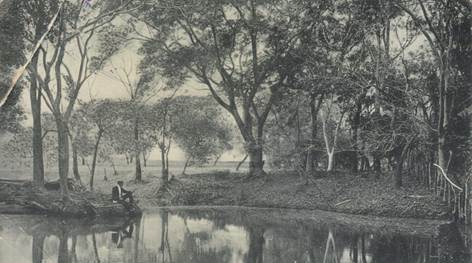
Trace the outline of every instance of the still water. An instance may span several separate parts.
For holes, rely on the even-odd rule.
[[[269,210],[222,208],[202,208],[198,209],[172,209],[148,211],[141,218],[129,219],[117,219],[102,221],[85,221],[65,220],[34,216],[12,216],[0,215],[0,263],[51,262],[71,263],[80,262],[119,262],[136,263],[140,262],[211,263],[247,263],[296,263],[398,263],[443,262],[470,262],[467,234],[450,226],[442,226],[438,232],[438,222],[424,221],[402,222],[334,215],[321,212],[311,212],[307,215],[299,212],[287,210]]]

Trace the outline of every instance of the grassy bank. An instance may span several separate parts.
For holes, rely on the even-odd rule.
[[[389,217],[434,219],[447,219],[447,208],[424,188],[412,182],[407,182],[405,187],[399,190],[392,187],[392,178],[386,176],[378,180],[368,177],[354,176],[342,173],[325,175],[306,184],[294,173],[276,173],[260,178],[247,179],[241,174],[219,173],[211,174],[197,174],[179,177],[171,181],[167,189],[160,189],[156,194],[156,204],[161,205],[183,206],[206,205],[228,205],[271,208],[317,209],[321,210],[362,215],[371,215]]]

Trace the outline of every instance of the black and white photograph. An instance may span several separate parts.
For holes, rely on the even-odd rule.
[[[472,263],[472,0],[0,0],[0,263]]]

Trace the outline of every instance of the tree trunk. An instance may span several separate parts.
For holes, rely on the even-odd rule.
[[[248,157],[248,155],[246,154],[243,159],[239,162],[236,168],[236,171],[240,171],[239,170],[242,165],[246,160]]]
[[[305,171],[307,166],[307,153],[305,147],[306,146],[302,144],[302,140],[303,142],[301,128],[300,117],[299,106],[297,106],[296,123],[297,123],[296,128],[297,134],[296,149],[297,155],[297,159],[295,163],[296,167],[297,170],[301,171]],[[300,175],[305,177],[305,173],[302,172]]]
[[[335,160],[335,150],[337,146],[337,139],[339,130],[344,116],[344,111],[341,115],[334,132],[334,137],[332,143],[330,143],[330,142],[327,129],[327,116],[322,115],[322,124],[324,141],[325,141],[326,152],[328,156],[328,162],[327,171],[330,172],[334,170]]]
[[[58,162],[59,174],[61,193],[63,200],[67,200],[69,197],[68,181],[69,161],[69,138],[67,129],[67,125],[64,122],[61,116],[55,116],[56,121],[58,138]]]
[[[184,166],[182,173],[184,176],[186,174],[186,170],[188,166],[191,159],[190,157],[188,158],[187,159]]]
[[[218,155],[220,156],[217,156],[213,164],[213,166],[216,166],[218,162],[222,156],[223,155]]]
[[[334,151],[329,151],[327,155],[328,155],[328,161],[327,172],[331,172],[334,171],[335,160],[335,156]]]
[[[264,175],[265,173],[263,169],[264,163],[262,146],[261,146],[254,143],[249,146],[248,152],[249,160],[249,175],[251,176],[255,176]]]
[[[147,164],[146,151],[144,151],[142,152],[143,160],[143,166],[146,167],[147,167]]]
[[[323,100],[323,96],[320,97],[318,103],[317,102],[316,98],[316,94],[311,94],[310,99],[310,104],[311,126],[311,132],[310,149],[308,150],[307,161],[307,165],[306,170],[308,174],[310,174],[314,172],[316,168],[317,164],[316,166],[317,161],[316,154],[315,143],[317,139],[317,135],[318,125],[317,126],[318,119],[318,115],[320,108],[321,103],[322,104]]]
[[[402,187],[403,182],[402,178],[403,166],[403,155],[401,150],[399,149],[398,149],[395,154],[395,169],[394,173],[395,179],[395,186],[397,189],[401,187]]]
[[[169,176],[168,169],[167,165],[168,163],[166,159],[166,150],[165,148],[161,146],[161,184],[164,185],[168,182]]]
[[[359,147],[358,136],[360,124],[360,120],[362,108],[362,105],[359,99],[357,102],[356,109],[352,123],[352,136],[353,150],[351,158],[352,165],[351,169],[354,174],[358,174],[359,160],[358,154],[359,152]]]
[[[98,133],[96,142],[94,146],[94,151],[93,155],[91,171],[90,184],[90,188],[93,192],[94,181],[94,178],[96,167],[97,158],[100,141],[103,134],[103,132],[101,129]]]
[[[139,154],[139,150],[136,154],[135,159],[135,181],[137,182],[141,182],[142,180],[142,174],[141,163]]]
[[[381,161],[380,154],[378,152],[374,152],[374,160],[373,167],[375,174],[376,179],[380,179],[381,169]]]
[[[446,142],[446,137],[444,133],[440,134],[439,133],[438,140],[438,150],[437,148],[438,154],[438,165],[442,167],[446,172],[448,168],[447,165],[446,148],[445,150]]]
[[[113,171],[113,175],[116,176],[118,175],[118,173],[116,169],[116,167],[112,159],[111,164]]]
[[[44,164],[42,134],[41,111],[41,87],[37,85],[36,78],[32,78],[30,86],[30,98],[32,114],[33,122],[33,136],[32,140],[33,146],[33,184],[36,186],[44,186]],[[37,69],[38,59],[37,55],[34,56],[31,66]]]
[[[134,130],[135,150],[135,181],[137,182],[141,182],[142,180],[142,172],[140,158],[139,144],[138,146],[139,140],[139,122],[136,118],[135,123]]]
[[[75,180],[81,184],[82,186],[82,182],[78,167],[78,156],[77,147],[74,142],[73,144],[72,142],[72,149],[73,167],[73,172]]]

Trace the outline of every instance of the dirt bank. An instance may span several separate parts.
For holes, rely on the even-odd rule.
[[[30,182],[0,180],[0,213],[5,214],[44,214],[78,218],[79,217],[127,216],[140,214],[141,210],[136,206],[125,207],[120,204],[113,204],[110,199],[109,195],[87,191],[79,190],[75,186],[70,191],[70,200],[63,201],[58,190],[49,190],[42,188],[33,187]]]
[[[369,176],[354,176],[342,173],[325,175],[306,184],[294,173],[276,173],[260,178],[247,179],[243,174],[218,173],[181,176],[172,180],[167,189],[160,189],[155,195],[154,205],[173,206],[215,205],[234,206],[241,206],[265,208],[283,208],[321,210],[361,215],[370,215],[386,217],[436,219],[447,219],[448,211],[446,206],[424,188],[413,182],[406,182],[404,188],[398,190],[393,187],[392,179],[386,176],[377,181]]]

